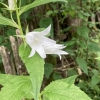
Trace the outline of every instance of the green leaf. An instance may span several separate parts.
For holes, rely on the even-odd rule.
[[[6,32],[7,37],[8,36],[12,36],[16,35],[15,29],[8,29]]]
[[[89,29],[85,26],[80,26],[79,28],[78,26],[77,33],[78,35],[83,37],[87,39],[88,39]]]
[[[67,73],[68,73],[68,76],[78,75],[77,71],[74,69],[69,69]]]
[[[83,19],[84,18],[83,14],[79,12],[78,15],[80,19]]]
[[[65,0],[35,0],[34,2],[25,6],[21,8],[20,13],[20,15],[24,12],[28,10],[37,6],[38,6],[48,3],[53,2],[57,2],[59,1],[64,2],[68,2]]]
[[[81,69],[85,72],[84,73],[88,74],[88,70],[87,63],[83,58],[78,57],[77,56],[76,61]]]
[[[86,89],[87,87],[87,83],[81,80],[80,81],[80,82],[76,85],[82,89]]]
[[[27,93],[28,93],[32,86],[30,79],[30,77],[28,76],[17,76],[11,80],[10,83],[7,84],[1,89],[0,94],[0,98],[2,98],[2,100],[22,100]],[[5,95],[6,93],[6,97]]]
[[[4,41],[5,40],[5,36],[0,35],[0,43]]]
[[[94,69],[91,70],[92,72],[95,76],[98,76],[99,72],[99,70]]]
[[[31,89],[24,97],[25,98],[29,100],[34,98],[34,95]]]
[[[87,49],[86,42],[87,41],[81,40],[79,41],[78,41],[80,46],[84,49]]]
[[[10,75],[4,74],[0,74],[0,84],[4,86],[9,83],[12,79],[16,77],[15,75]]]
[[[2,16],[0,16],[0,24],[3,25],[8,25],[14,27],[19,28],[19,27],[16,23],[9,19]]]
[[[54,11],[50,10],[46,12],[46,15],[50,16],[50,15],[54,13]]]
[[[55,81],[53,82],[46,87],[42,93],[43,95],[43,100],[91,100],[86,94],[77,87],[73,85],[70,85],[64,82],[60,81]]]
[[[51,74],[53,71],[54,66],[52,64],[48,63],[46,63],[44,67],[45,67],[45,75],[47,79],[48,79]]]
[[[62,79],[62,77],[60,73],[59,72],[55,72],[54,74],[53,72],[53,79],[55,80]]]
[[[88,45],[88,49],[92,51],[96,51],[94,52],[100,51],[100,45],[99,47],[98,43],[93,42],[89,42]]]
[[[98,76],[94,75],[93,74],[91,82],[92,86],[93,86],[97,85],[100,81],[100,78]]]
[[[76,75],[63,79],[60,80],[64,82],[71,85],[74,84],[75,80],[77,76],[78,75]]]
[[[66,42],[66,46],[70,46],[75,44],[76,42],[76,38],[72,38],[70,41]]]
[[[30,76],[33,88],[34,100],[38,100],[41,86],[43,78],[44,72],[44,61],[37,53],[32,57],[28,58],[29,55],[31,50],[29,46],[25,46],[27,47],[25,49],[24,44],[21,44],[19,48],[19,54],[21,58],[25,64],[29,74],[30,74]]]

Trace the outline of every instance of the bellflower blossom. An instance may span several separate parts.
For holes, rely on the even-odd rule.
[[[9,9],[12,10],[16,9],[15,8],[15,5],[14,0],[8,0]],[[17,0],[16,1],[17,3]]]
[[[40,32],[30,32],[25,35],[25,38],[27,43],[31,48],[32,49],[30,54],[29,57],[32,57],[35,53],[36,51],[42,58],[46,58],[46,54],[55,54],[59,55],[59,56],[61,60],[61,55],[65,55],[68,54],[68,53],[60,49],[66,48],[64,47],[67,47],[62,45],[63,44],[56,44],[56,41],[53,40],[46,37],[46,35],[50,33],[51,27],[51,25],[44,30]]]

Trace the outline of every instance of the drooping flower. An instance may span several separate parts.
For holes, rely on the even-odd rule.
[[[12,10],[16,9],[15,8],[15,5],[14,0],[8,0],[9,9]],[[16,1],[17,3],[17,0]]]
[[[67,47],[61,44],[56,44],[56,41],[53,40],[46,37],[46,35],[50,33],[51,27],[51,25],[48,27],[44,30],[40,32],[30,32],[25,35],[26,41],[27,43],[31,48],[32,49],[30,54],[29,57],[32,57],[35,53],[36,51],[42,58],[46,58],[46,54],[56,54],[60,56],[60,60],[61,59],[61,55],[64,55],[69,54],[61,49]]]

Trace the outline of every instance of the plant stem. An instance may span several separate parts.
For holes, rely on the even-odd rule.
[[[14,20],[12,16],[12,11],[10,11],[10,16],[12,21],[18,26],[16,22]]]
[[[23,32],[21,24],[20,19],[19,13],[17,5],[16,0],[14,0],[15,5],[16,9],[16,14],[19,27],[21,34],[22,35],[24,35]]]
[[[24,35],[21,24],[20,19],[19,11],[17,5],[16,0],[14,0],[14,2],[16,9],[16,13],[18,24],[21,36],[22,35]],[[24,45],[26,48],[26,43],[24,38],[23,39]]]

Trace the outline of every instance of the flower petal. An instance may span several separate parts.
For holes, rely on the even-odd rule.
[[[58,55],[60,59],[61,61],[61,55]]]
[[[33,31],[33,32],[29,32],[28,35],[30,33],[30,34],[35,35],[46,35],[50,33],[51,27],[51,23],[46,29],[40,32]],[[27,34],[26,34],[26,35],[27,35]]]
[[[35,53],[35,49],[32,48],[31,52],[28,58],[33,56]]]
[[[57,54],[59,57],[61,61],[61,55],[67,55],[68,53],[62,50],[60,50],[50,51],[49,49],[47,50],[48,49],[45,50],[46,54]]]
[[[39,35],[46,35],[50,33],[51,27],[51,23],[45,30],[41,31],[41,34]]]
[[[62,55],[64,54],[65,55],[69,54],[68,53],[62,50],[57,50],[52,53],[56,54],[60,55],[58,54]]]
[[[69,54],[68,53],[62,50],[57,50],[53,51],[55,50],[45,49],[46,54],[52,54],[63,55],[63,54],[65,55]]]
[[[34,37],[33,32],[29,32],[29,33],[25,35],[26,42],[29,44],[33,42],[34,42],[35,36]]]
[[[45,36],[37,35],[38,40],[43,44],[45,45],[45,43],[48,44],[55,43],[57,42],[53,40],[46,37]]]
[[[42,58],[46,58],[46,55],[44,50],[41,44],[37,44],[39,45],[35,45],[35,49]]]
[[[47,49],[54,51],[62,49],[66,47],[66,46],[61,45],[52,43],[47,45],[44,44],[43,46],[46,50]]]

